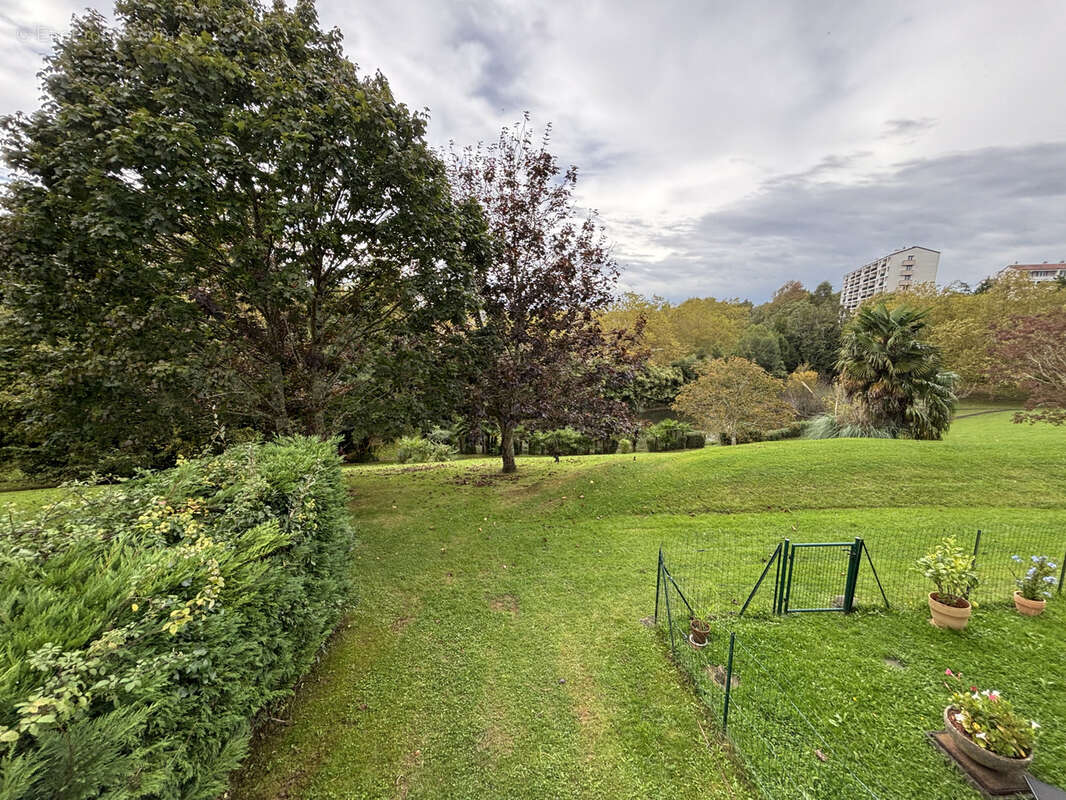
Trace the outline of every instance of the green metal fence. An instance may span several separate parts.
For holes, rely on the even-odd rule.
[[[840,612],[873,607],[912,608],[925,603],[929,585],[913,564],[949,533],[945,531],[919,530],[907,534],[864,531],[863,537],[810,542],[776,539],[772,534],[741,537],[708,531],[690,536],[684,545],[658,551],[655,618],[666,636],[674,660],[688,677],[747,767],[755,784],[767,798],[891,798],[892,789],[877,785],[873,772],[851,748],[846,729],[815,725],[816,716],[793,700],[799,696],[774,667],[774,659],[761,654],[750,633],[743,639],[733,631],[735,618],[804,612]],[[972,547],[981,582],[971,597],[985,605],[1010,604],[1014,585],[1011,556],[1047,555],[1066,572],[1066,531],[1002,526],[955,537],[963,547]],[[690,618],[707,619],[711,629],[707,646],[695,647],[690,638]]]
[[[867,769],[851,755],[847,743],[817,728],[808,712],[793,701],[797,694],[774,670],[771,661],[760,654],[754,644],[743,640],[728,629],[728,617],[712,617],[709,643],[700,649],[691,643],[689,619],[698,614],[682,583],[673,574],[660,550],[656,618],[665,631],[674,660],[690,678],[697,695],[703,699],[744,764],[754,784],[766,798],[888,798],[875,787]],[[818,764],[812,776],[811,762]]]

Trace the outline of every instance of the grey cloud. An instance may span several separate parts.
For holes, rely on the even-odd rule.
[[[962,280],[972,284],[1012,261],[1041,260],[1066,256],[1066,244],[1061,221],[1066,215],[1066,141],[1013,148],[992,148],[904,162],[853,183],[816,181],[802,176],[769,182],[743,201],[684,225],[653,234],[655,244],[672,252],[669,257],[655,261],[631,259],[628,272],[631,285],[676,299],[692,295],[745,296],[762,300],[787,279],[798,279],[809,285],[828,279],[838,286],[843,273],[889,251],[916,243],[942,251],[939,283]]]
[[[882,137],[887,138],[895,137],[912,138],[934,128],[938,122],[935,118],[923,117],[918,119],[900,118],[887,120],[884,125],[885,131]]]

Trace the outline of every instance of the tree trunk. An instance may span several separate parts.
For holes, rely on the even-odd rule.
[[[734,446],[738,443],[737,442],[736,434],[734,433],[730,435],[731,445]]]
[[[516,471],[516,466],[514,450],[514,424],[501,424],[501,443],[500,448],[503,462],[502,473],[512,473]]]

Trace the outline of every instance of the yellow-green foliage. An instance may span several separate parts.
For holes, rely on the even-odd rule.
[[[1008,326],[1012,318],[1066,307],[1066,293],[1053,284],[1035,283],[1025,276],[1008,274],[995,280],[987,291],[976,294],[961,293],[950,288],[939,290],[929,286],[917,287],[914,291],[875,300],[885,299],[889,308],[905,304],[928,310],[928,341],[942,350],[945,367],[959,375],[958,395],[963,396],[975,393],[1016,395],[1018,387],[990,380],[997,326]]]
[[[289,692],[337,621],[348,596],[345,564],[351,541],[338,460],[332,443],[292,438],[269,445],[239,447],[211,459],[181,462],[175,469],[50,505],[38,519],[5,519],[0,537],[0,797],[4,800],[108,798],[215,798],[246,749],[252,716]]]

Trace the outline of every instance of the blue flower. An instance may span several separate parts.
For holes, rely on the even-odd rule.
[[[1045,576],[1043,580],[1045,582],[1053,585],[1057,583],[1057,579],[1053,576]]]
[[[1033,555],[1032,557],[1031,555],[1031,561],[1035,564],[1039,564],[1041,560],[1040,556]]]
[[[1011,558],[1014,561],[1018,563],[1022,562],[1021,556],[1017,555],[1012,555]]]

